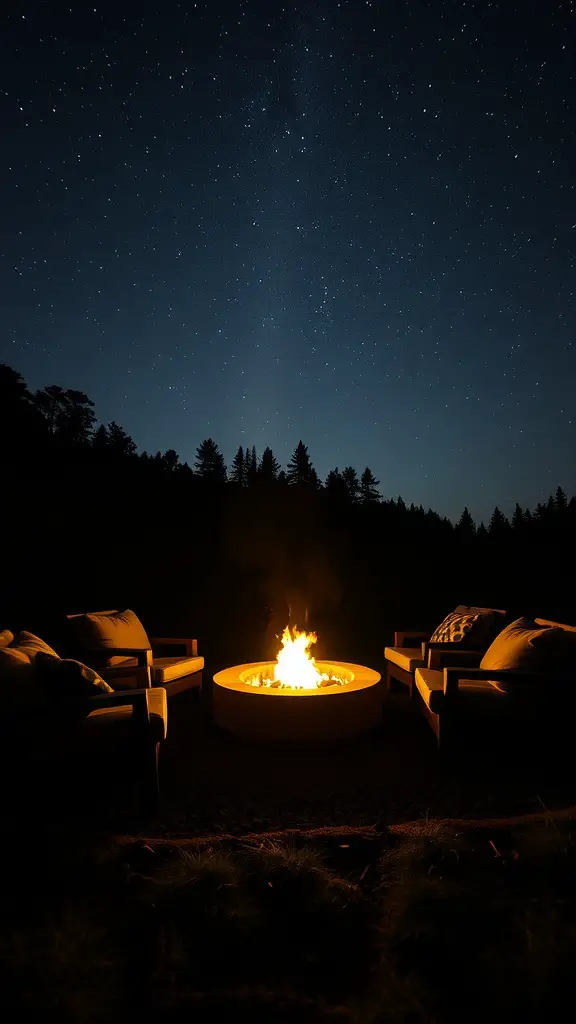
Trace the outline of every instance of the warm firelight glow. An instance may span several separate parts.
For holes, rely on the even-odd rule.
[[[310,647],[317,642],[317,635],[286,626],[281,639],[282,646],[278,653],[272,677],[259,674],[246,680],[246,684],[257,687],[274,687],[312,690],[322,686],[343,685],[346,681],[339,677],[320,672],[310,651]]]

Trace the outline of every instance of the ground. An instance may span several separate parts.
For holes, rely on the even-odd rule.
[[[136,1010],[141,1018],[170,1020],[191,1015],[200,1023],[230,1012],[236,1021],[347,1022],[351,1024],[383,1024],[388,1021],[449,1021],[462,1016],[480,1020],[497,1010],[507,1016],[549,1013],[561,1006],[568,990],[576,944],[571,785],[540,763],[499,765],[487,750],[464,766],[441,764],[432,732],[405,695],[385,695],[382,730],[350,744],[317,750],[281,750],[245,745],[217,732],[210,722],[208,686],[204,694],[185,693],[170,700],[168,737],[161,758],[162,808],[154,819],[143,818],[125,784],[104,761],[98,765],[97,791],[83,779],[61,779],[62,791],[47,799],[21,803],[18,828],[5,816],[3,848],[4,910],[0,936],[0,972],[5,1004],[17,1010],[55,1008],[63,1021],[112,1021]]]

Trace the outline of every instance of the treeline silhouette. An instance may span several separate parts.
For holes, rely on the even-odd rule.
[[[377,658],[391,628],[432,624],[456,603],[484,604],[573,621],[576,604],[571,597],[576,501],[560,489],[532,510],[517,505],[510,521],[497,506],[488,524],[476,525],[466,507],[456,525],[429,508],[405,504],[401,497],[384,497],[370,468],[334,468],[321,483],[302,440],[283,469],[270,448],[239,447],[229,468],[211,437],[199,443],[192,467],[174,451],[138,454],[136,443],[118,423],[98,424],[93,401],[83,392],[49,385],[32,393],[16,370],[2,363],[0,367],[0,433],[3,449],[3,575],[0,623],[57,633],[65,611],[134,606],[152,632],[197,634],[212,661],[265,656],[276,646],[275,634],[289,620],[319,631],[319,655],[329,645],[331,657],[352,658],[351,648]]]

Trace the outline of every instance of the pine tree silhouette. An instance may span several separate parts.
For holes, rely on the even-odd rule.
[[[328,472],[324,485],[327,498],[337,504],[347,503],[349,496],[348,488],[337,466],[336,468]]]
[[[349,499],[353,502],[356,502],[358,498],[360,486],[357,473],[354,467],[348,466],[342,470],[341,477],[346,487]]]
[[[511,523],[513,530],[517,533],[524,529],[525,525],[525,518],[524,513],[519,503],[516,503],[514,512],[512,518]]]
[[[456,528],[458,533],[462,539],[470,539],[475,536],[476,532],[474,521],[469,511],[467,506],[465,506]]]
[[[497,505],[492,514],[488,529],[489,533],[492,537],[497,538],[504,536],[509,531],[509,522]]]
[[[258,474],[260,479],[265,482],[276,482],[280,471],[280,465],[278,461],[275,457],[271,448],[267,446],[263,451],[258,470]]]
[[[137,451],[137,446],[133,440],[121,426],[114,421],[108,423],[107,434],[107,445],[111,453],[119,457],[128,457],[136,455]],[[179,457],[174,453],[177,462]]]
[[[242,446],[240,446],[237,451],[232,463],[230,478],[232,482],[242,487],[246,486],[246,465],[244,453]]]
[[[195,467],[198,474],[203,479],[222,483],[226,481],[227,475],[226,464],[217,444],[210,438],[203,441],[198,447],[196,451]]]
[[[287,480],[289,484],[306,485],[316,487],[318,482],[317,475],[312,465],[307,446],[300,440],[292,456],[287,468]]]
[[[174,449],[168,449],[163,456],[163,461],[166,468],[171,472],[175,471],[179,464],[179,457],[177,453]]]
[[[379,482],[374,476],[369,467],[365,467],[360,479],[359,496],[363,505],[380,503],[381,496],[378,490]]]
[[[565,493],[559,485],[555,494],[555,507],[557,512],[564,513],[567,508],[567,497]]]
[[[258,469],[258,463],[255,445],[253,446],[249,454],[248,450],[246,450],[245,462],[246,464],[246,474],[247,482],[249,485],[253,484],[256,480]]]

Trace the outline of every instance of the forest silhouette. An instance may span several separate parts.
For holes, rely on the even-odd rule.
[[[466,507],[455,525],[434,511],[386,495],[386,485],[376,480],[370,469],[335,468],[320,482],[306,445],[301,440],[284,469],[268,446],[259,455],[254,447],[239,447],[229,468],[213,438],[199,442],[192,467],[175,452],[138,453],[136,443],[117,422],[98,423],[93,401],[83,392],[49,385],[32,393],[18,371],[0,364],[0,426],[4,462],[1,624],[58,634],[66,612],[132,606],[152,632],[197,636],[210,663],[269,656],[286,621],[319,631],[318,655],[344,659],[379,658],[393,628],[433,626],[458,603],[485,605],[573,622],[576,614],[572,591],[574,539],[576,535],[576,499],[559,488],[534,510],[517,505],[510,521],[496,506],[489,523],[476,525]]]

